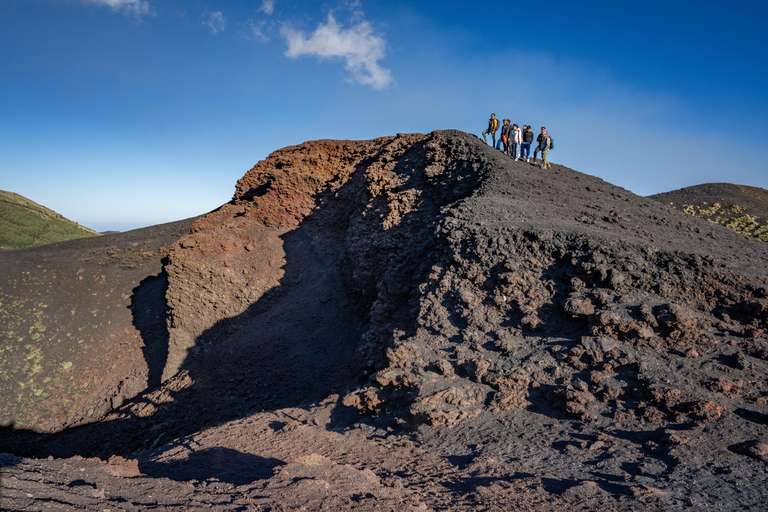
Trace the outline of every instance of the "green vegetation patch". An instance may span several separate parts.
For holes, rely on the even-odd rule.
[[[64,411],[82,393],[71,389],[73,385],[72,370],[76,365],[77,353],[55,338],[56,334],[49,329],[50,319],[46,314],[47,306],[33,299],[15,299],[0,292],[0,424],[14,423],[18,428],[38,428],[48,416]]]
[[[99,235],[97,233],[66,219],[60,215],[25,198],[16,194],[0,191],[0,250],[15,249]]]
[[[686,203],[682,205],[682,211],[688,214],[705,219],[713,223],[725,226],[747,236],[758,238],[764,241],[768,242],[768,221],[746,213],[744,208],[737,205],[725,206],[718,203],[709,204],[705,202],[699,205],[693,205]],[[677,207],[673,202],[672,207]]]

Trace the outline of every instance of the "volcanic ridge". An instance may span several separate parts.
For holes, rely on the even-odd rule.
[[[648,510],[759,509],[768,497],[768,386],[765,381],[768,368],[768,244],[558,164],[547,170],[515,161],[469,134],[449,130],[357,141],[313,141],[274,152],[239,179],[233,201],[198,219],[121,234],[1,253],[0,290],[5,326],[0,333],[0,392],[2,507],[13,509],[147,510]]]

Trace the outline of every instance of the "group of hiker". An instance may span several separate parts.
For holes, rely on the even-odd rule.
[[[501,136],[497,143],[496,134],[499,128],[499,121],[492,112],[487,130],[482,132],[483,139],[487,143],[487,135],[492,134],[492,144],[496,149],[500,149],[506,154],[513,156],[516,161],[522,160],[531,163],[530,150],[534,136],[530,125],[524,125],[521,130],[518,124],[510,125],[510,119],[503,119],[501,127]],[[536,139],[538,144],[534,147],[533,162],[535,164],[538,151],[542,153],[542,169],[551,168],[548,158],[548,153],[553,147],[553,139],[548,134],[545,127],[541,127],[541,132]]]

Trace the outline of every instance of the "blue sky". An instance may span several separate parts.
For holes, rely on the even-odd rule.
[[[313,139],[366,139],[398,133],[455,128],[480,135],[491,112],[518,124],[545,125],[558,143],[550,159],[644,195],[707,182],[728,182],[768,188],[768,3],[757,1],[549,1],[535,3],[432,1],[409,2],[241,0],[0,0],[0,189],[17,192],[95,230],[124,230],[185,218],[212,210],[231,199],[237,179],[275,149]]]

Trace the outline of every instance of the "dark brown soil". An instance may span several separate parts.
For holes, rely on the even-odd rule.
[[[119,234],[71,241],[31,248],[0,252],[0,374],[0,424],[14,424],[18,428],[52,432],[98,418],[127,399],[135,396],[153,382],[158,386],[167,351],[167,336],[164,295],[167,282],[161,261],[167,254],[167,246],[189,231],[194,218]]]
[[[731,228],[744,235],[754,237],[768,243],[768,190],[756,187],[752,187],[722,183],[711,183],[686,188],[649,197],[692,215]]]
[[[154,276],[130,296],[140,336],[168,341],[162,353],[131,364],[148,369],[138,396],[90,415],[76,404],[62,409],[91,423],[77,427],[44,412],[46,405],[4,399],[18,428],[2,431],[1,450],[2,505],[17,510],[289,510],[737,510],[760,509],[767,498],[768,320],[768,245],[556,164],[548,170],[512,160],[464,132],[442,131],[359,141],[317,141],[279,150],[240,179],[233,201],[177,233],[164,251],[161,267],[147,267],[138,281]],[[117,279],[118,257],[87,262],[84,273],[107,267],[106,280]],[[117,361],[139,345],[105,343],[101,350]],[[101,363],[99,381],[114,394],[117,373]],[[17,277],[16,297],[27,297],[35,287]],[[54,346],[50,323],[39,339],[43,347]],[[41,296],[53,305],[60,294],[49,286]],[[52,270],[42,261],[37,273]]]

